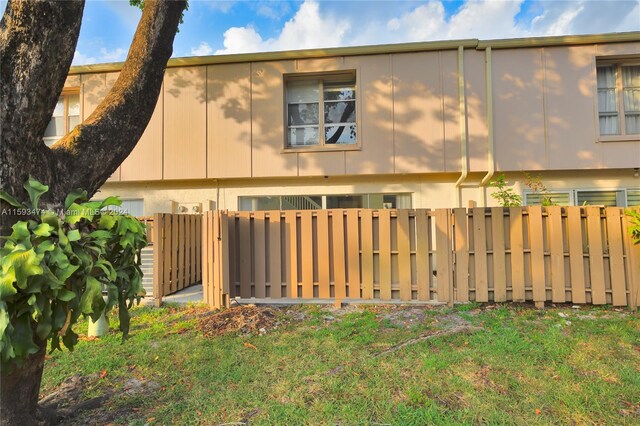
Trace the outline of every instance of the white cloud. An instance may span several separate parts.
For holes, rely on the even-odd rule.
[[[270,51],[339,46],[343,44],[345,35],[350,28],[350,24],[346,19],[326,13],[321,13],[319,4],[312,0],[307,0],[300,7],[295,16],[285,23],[280,33],[277,37],[264,40],[260,34],[251,26],[230,28],[224,34],[224,49],[218,50],[215,54],[241,53],[263,51]]]
[[[99,55],[85,54],[77,50],[75,51],[73,60],[71,65],[83,65],[100,63],[117,62],[124,61],[126,58],[127,52],[128,51],[122,48],[118,48],[111,50],[104,48],[100,48],[98,51]]]
[[[191,49],[191,55],[196,56],[205,56],[210,55],[213,53],[213,49],[211,47],[207,42],[203,41],[198,45],[200,46],[192,48]]]

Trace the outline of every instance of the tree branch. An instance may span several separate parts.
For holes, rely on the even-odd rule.
[[[154,110],[161,87],[166,64],[172,53],[173,42],[182,13],[186,5],[186,1],[155,1],[147,0],[126,61],[120,75],[111,91],[87,119],[52,147],[53,164],[57,177],[51,185],[51,197],[55,200],[63,200],[66,193],[78,187],[85,189],[92,195],[129,155],[142,135]]]
[[[22,187],[30,173],[45,182],[49,180],[48,150],[42,142],[42,138],[63,87],[74,55],[82,19],[84,1],[30,1],[10,0],[0,23],[0,187],[22,199],[27,197]]]

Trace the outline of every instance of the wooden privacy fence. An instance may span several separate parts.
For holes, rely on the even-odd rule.
[[[248,212],[206,212],[203,218],[203,280],[205,301],[214,308],[228,306],[231,297],[277,300],[281,298],[376,300],[384,301],[489,302],[518,301],[587,303],[637,307],[640,296],[640,247],[631,244],[623,209],[592,207],[537,207],[501,208],[374,210],[364,209]]]
[[[202,215],[174,214],[163,214],[154,214],[153,223],[153,246],[154,266],[153,295],[155,299],[160,299],[164,296],[171,294],[197,283],[201,280],[201,268],[202,255],[201,251]]]

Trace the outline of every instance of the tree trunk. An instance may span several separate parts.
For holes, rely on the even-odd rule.
[[[38,418],[38,399],[44,364],[46,349],[46,341],[39,341],[37,345],[41,348],[37,353],[30,355],[22,365],[14,368],[11,372],[1,371],[0,376],[0,426],[14,425],[27,426],[44,424],[42,420]]]

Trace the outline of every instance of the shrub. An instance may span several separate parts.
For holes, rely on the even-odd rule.
[[[490,195],[497,200],[499,204],[503,207],[516,207],[522,205],[522,198],[514,192],[512,188],[507,187],[508,183],[506,179],[504,174],[500,174],[494,180],[490,181],[490,186],[497,189]]]

